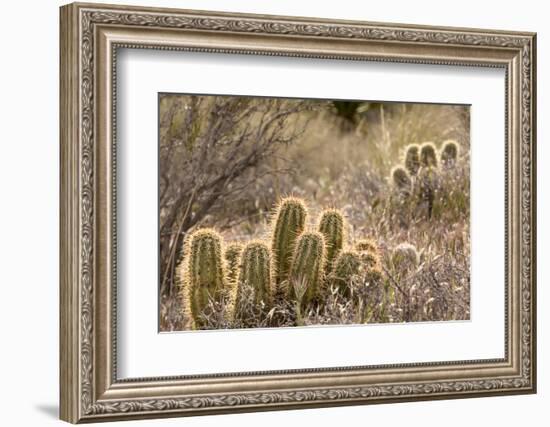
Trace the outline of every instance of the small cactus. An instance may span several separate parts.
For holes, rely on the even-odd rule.
[[[392,252],[391,260],[394,267],[400,270],[409,271],[418,267],[420,260],[418,252],[415,246],[411,244],[407,243],[401,243],[394,248]]]
[[[452,140],[447,140],[443,145],[440,154],[440,159],[441,165],[445,168],[452,168],[456,163],[458,158],[459,148],[458,144]]]
[[[363,263],[367,269],[374,267],[378,267],[380,264],[380,256],[378,252],[366,251],[362,251],[364,252],[360,252],[361,258]]]
[[[301,234],[304,229],[307,215],[307,209],[304,203],[301,199],[290,197],[282,200],[277,208],[274,218],[274,223],[271,248],[275,284],[280,285],[288,279],[289,271],[296,239]]]
[[[228,282],[233,284],[236,283],[238,277],[241,260],[241,256],[243,249],[243,245],[240,243],[232,243],[227,245],[224,252],[224,256],[226,263],[226,277]]]
[[[406,147],[405,156],[405,167],[411,176],[416,176],[420,167],[420,148],[418,144],[410,144]]]
[[[363,269],[365,273],[365,278],[368,282],[377,281],[381,278],[382,274],[381,259],[379,249],[377,243],[371,239],[362,239],[357,242],[355,247],[360,256]]]
[[[420,150],[420,154],[421,166],[426,167],[437,167],[437,161],[436,148],[434,144],[430,142],[426,142],[421,145]]]
[[[241,266],[239,270],[238,286],[236,300],[237,298],[237,305],[240,298],[240,287],[246,284],[254,290],[254,300],[258,305],[262,302],[267,305],[270,304],[272,295],[271,282],[271,275],[270,266],[271,262],[270,251],[267,245],[261,241],[251,241],[243,248]]]
[[[351,292],[349,286],[354,277],[358,277],[360,274],[362,269],[363,263],[361,256],[357,251],[343,251],[337,258],[334,267],[332,276],[333,278],[333,282],[338,288],[342,295],[349,297]]]
[[[331,269],[336,258],[343,247],[344,243],[344,218],[341,212],[335,209],[327,209],[322,212],[319,222],[319,231],[323,234],[325,242],[325,251],[326,255],[325,266],[325,273],[328,273]]]
[[[306,306],[312,302],[319,294],[321,290],[320,287],[323,276],[325,261],[325,244],[323,235],[318,232],[312,231],[310,232],[304,232],[298,239],[294,253],[290,269],[289,282],[290,282],[289,291],[291,298],[299,299],[299,297],[294,291],[294,287],[298,284],[305,287],[302,300],[302,306]]]
[[[361,255],[361,259],[363,263],[363,267],[365,272],[365,280],[371,283],[380,281],[382,277],[382,266],[379,254],[363,252],[359,255]]]
[[[192,319],[194,328],[199,329],[205,326],[202,320],[202,314],[208,306],[210,299],[217,299],[225,295],[225,267],[222,255],[222,240],[219,234],[213,229],[200,229],[191,234],[188,242],[189,248],[186,256],[177,268],[178,281],[182,284],[186,307]]]
[[[391,175],[393,184],[397,189],[400,193],[409,194],[411,190],[412,182],[409,174],[406,169],[400,166],[398,166],[392,169]]]
[[[436,168],[430,167],[424,167],[420,170],[417,183],[418,185],[418,194],[421,202],[426,204],[427,208],[427,216],[429,220],[432,216],[432,212],[434,203],[438,177]]]

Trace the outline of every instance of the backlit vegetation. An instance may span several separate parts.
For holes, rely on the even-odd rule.
[[[470,318],[469,157],[469,108],[460,106],[320,101],[204,96],[164,95],[160,102],[160,326],[162,330],[303,326],[307,325],[458,320]]]

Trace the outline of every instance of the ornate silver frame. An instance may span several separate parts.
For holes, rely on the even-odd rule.
[[[82,422],[375,403],[527,393],[536,391],[536,220],[535,71],[536,35],[527,33],[313,19],[90,4],[73,4],[61,7],[61,30],[60,133],[61,137],[60,300],[60,349],[61,419],[74,423]],[[500,67],[506,70],[506,213],[506,332],[504,359],[266,372],[168,378],[117,380],[115,326],[116,308],[115,166],[114,154],[116,55],[117,47],[165,49],[247,54]]]

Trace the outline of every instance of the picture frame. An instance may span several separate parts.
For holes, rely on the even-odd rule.
[[[535,33],[330,20],[77,3],[60,8],[60,153],[61,157],[60,240],[60,418],[72,423],[288,409],[534,393],[536,389],[536,37]],[[257,56],[406,64],[499,68],[505,72],[505,86],[501,92],[505,101],[504,158],[504,255],[504,357],[485,359],[306,368],[230,373],[222,371],[201,375],[119,378],[117,315],[117,256],[121,256],[117,241],[117,131],[117,55],[121,49]]]

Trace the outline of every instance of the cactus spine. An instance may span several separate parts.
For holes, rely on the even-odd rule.
[[[321,215],[319,222],[319,232],[323,234],[325,242],[325,252],[326,256],[325,263],[325,273],[328,274],[332,267],[336,258],[343,247],[344,243],[344,218],[341,212],[335,209],[325,209]]]
[[[447,140],[443,145],[440,154],[440,161],[443,167],[447,168],[451,168],[456,164],[458,156],[459,148],[458,144],[452,140]]]
[[[271,286],[270,255],[270,251],[267,245],[261,241],[250,241],[244,248],[242,254],[242,263],[239,272],[237,296],[237,304],[239,303],[240,297],[240,287],[247,285],[254,289],[254,299],[255,303],[259,304],[263,301],[268,306],[271,301],[272,291]]]
[[[182,283],[188,311],[192,318],[194,328],[199,329],[205,326],[201,315],[209,305],[209,300],[223,297],[225,292],[225,267],[222,256],[222,240],[219,234],[213,229],[200,229],[191,234],[189,241],[189,248],[187,254],[178,269],[179,282]]]
[[[418,144],[410,144],[406,147],[405,158],[405,167],[411,176],[416,176],[420,167],[420,148]]]
[[[289,278],[290,284],[289,289],[291,297],[299,299],[301,295],[297,295],[298,293],[302,294],[302,306],[307,306],[319,295],[321,282],[323,278],[323,274],[325,262],[325,244],[323,235],[320,232],[312,231],[310,232],[304,232],[298,239],[291,265]],[[296,292],[294,288],[299,286],[303,287],[303,292]]]
[[[293,197],[282,200],[275,214],[275,224],[273,230],[271,249],[272,255],[275,284],[280,285],[288,280],[289,271],[296,239],[301,234],[304,229],[307,215],[307,210],[303,201]]]
[[[437,167],[437,161],[436,148],[434,144],[430,142],[426,142],[421,145],[420,152],[421,165],[424,167]]]
[[[349,286],[352,280],[360,275],[363,263],[361,256],[357,251],[344,251],[337,257],[333,271],[334,284],[338,286],[340,292],[345,296],[350,296],[350,288]]]
[[[243,249],[243,245],[239,243],[232,243],[227,245],[225,249],[224,256],[226,263],[226,278],[228,283],[235,284],[238,277],[241,260],[241,256]]]
[[[411,190],[412,182],[409,174],[406,169],[400,166],[394,167],[391,173],[393,184],[397,189],[399,191],[405,194],[409,194]]]

